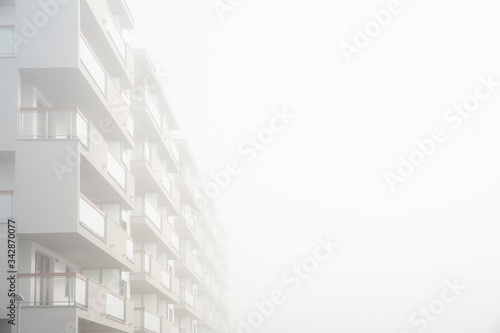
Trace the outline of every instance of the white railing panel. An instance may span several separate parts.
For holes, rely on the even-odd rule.
[[[108,292],[106,294],[106,308],[105,312],[107,316],[118,319],[124,321],[125,321],[125,301],[124,299],[117,296]]]
[[[80,196],[80,222],[90,229],[92,231],[102,238],[106,240],[106,217],[102,214],[95,208],[86,200]]]
[[[126,188],[126,171],[110,151],[108,151],[107,166],[108,173],[112,176],[115,181],[124,189]]]
[[[82,62],[87,69],[97,85],[103,94],[106,95],[106,74],[104,70],[97,59],[94,55],[86,41],[80,36],[80,57]]]

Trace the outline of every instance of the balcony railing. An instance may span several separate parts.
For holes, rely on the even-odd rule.
[[[82,224],[95,234],[104,240],[106,240],[106,218],[105,214],[101,211],[91,202],[87,199],[82,196],[80,198],[80,223]]]
[[[174,142],[172,145],[172,154],[176,162],[179,163],[180,158],[180,154],[179,151],[176,146]]]
[[[184,204],[181,208],[181,216],[183,217],[187,224],[194,233],[195,228],[195,224],[194,217],[192,212],[192,208],[190,205]]]
[[[166,270],[162,270],[162,285],[169,290],[171,289],[171,275]]]
[[[126,116],[127,118],[127,123],[126,121],[127,127],[126,125],[128,133],[133,137],[134,135],[134,121],[131,115],[127,112]],[[127,103],[130,104],[130,102]]]
[[[157,125],[160,130],[162,129],[162,119],[161,114],[157,106],[148,89],[146,87],[144,93],[145,103],[151,113],[152,116]]]
[[[203,273],[202,268],[199,262],[197,261],[199,260],[195,260],[194,265],[194,269],[195,273],[199,275],[199,277],[203,278]]]
[[[25,299],[23,303],[23,307],[40,306],[75,306],[83,308],[87,308],[88,302],[88,279],[85,277],[76,273],[54,273],[50,274],[18,274],[19,282],[19,294],[22,294]]]
[[[20,138],[29,139],[78,139],[85,147],[89,148],[89,124],[85,117],[75,108],[70,109],[50,108],[20,108],[19,134]]]
[[[104,313],[106,317],[125,322],[126,316],[126,298],[111,291],[102,285],[77,273],[47,273],[45,274],[18,274],[19,282],[19,292],[26,299],[23,303],[23,307],[31,307],[42,306],[47,307],[74,306],[86,309],[93,304],[88,299],[102,299],[102,295],[105,295],[105,306]]]
[[[141,216],[146,216],[159,231],[162,232],[162,217],[160,213],[152,203],[147,196],[136,196],[136,201],[135,210],[132,215]]]
[[[14,45],[15,45],[14,31],[15,27],[14,26],[10,26],[0,25],[0,57],[4,57],[13,56],[15,53],[15,49]]]
[[[129,260],[133,261],[134,255],[134,243],[132,239],[131,238],[127,238],[126,243],[126,256]]]
[[[110,292],[106,292],[106,310],[105,312],[106,316],[115,319],[122,321],[125,321],[125,298],[117,294]]]
[[[125,190],[126,188],[126,181],[127,177],[126,170],[124,167],[114,155],[110,150],[108,150],[107,161],[107,170],[108,172],[115,181],[119,184],[121,188]]]
[[[193,294],[184,288],[182,287],[180,296],[181,303],[186,304],[192,307],[193,309],[195,306],[195,298]]]
[[[103,94],[106,96],[106,92],[107,76],[103,66],[102,66],[92,50],[84,37],[80,34],[80,58],[82,62]]]
[[[172,184],[170,179],[167,174],[163,171],[162,172],[162,184],[164,188],[165,188],[169,195],[171,194],[172,190]]]
[[[108,11],[107,15],[106,24],[107,31],[109,34],[113,42],[121,56],[125,63],[126,59],[126,45],[124,41],[121,33],[118,29],[110,13]]]
[[[134,271],[138,273],[147,273],[149,276],[151,273],[151,257],[149,254],[142,250],[137,250],[139,251],[134,251],[134,261],[136,265]]]
[[[152,152],[150,143],[146,140],[139,142],[136,144],[135,149],[132,154],[132,159],[135,160],[142,160],[146,161],[150,166],[152,162],[151,157]]]
[[[178,236],[174,233],[172,233],[172,246],[173,246],[175,250],[179,251],[180,249],[180,240]]]
[[[6,221],[10,218],[12,217],[12,206],[13,192],[11,191],[0,191],[0,221]]]
[[[160,316],[149,311],[144,308],[134,308],[134,331],[144,331],[154,333],[161,333],[161,318]]]

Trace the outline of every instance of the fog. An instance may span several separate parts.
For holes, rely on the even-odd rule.
[[[205,175],[204,192],[215,203],[228,233],[232,332],[396,332],[497,332],[500,328],[498,309],[500,305],[500,243],[498,201],[500,197],[500,114],[500,49],[498,41],[500,2],[492,0],[462,1],[334,1],[318,0],[128,1],[136,23],[132,47],[147,48],[160,74],[175,113]]]

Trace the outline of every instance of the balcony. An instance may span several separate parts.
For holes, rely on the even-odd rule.
[[[11,57],[15,56],[15,49],[14,44],[15,46],[14,34],[15,26],[9,25],[0,25],[0,57]]]
[[[87,148],[89,148],[89,124],[87,120],[77,108],[20,108],[19,137],[23,139],[77,139]]]
[[[133,261],[133,241],[123,228],[116,222],[106,215],[87,198],[81,194],[79,206],[80,214],[79,230],[81,234],[86,236],[90,240],[101,250],[99,260],[95,260],[91,254],[87,252],[89,260],[94,263],[94,267],[98,268],[97,261],[104,261],[107,256],[109,261],[113,258],[132,270],[134,266]],[[103,263],[99,266],[104,267],[115,267],[116,263],[109,262],[108,266]],[[67,254],[66,257],[74,251],[61,252]],[[80,265],[84,267],[89,265]]]
[[[181,248],[181,260],[175,262],[175,268],[176,274],[180,277],[187,277],[195,279],[198,283],[196,284],[201,284],[203,281],[203,274],[201,266],[192,251],[188,250],[185,248]]]
[[[211,242],[210,242],[206,240],[204,241],[203,241],[201,250],[198,251],[198,258],[202,261],[207,263],[211,265],[211,267],[215,269],[215,246],[213,246]]]
[[[133,293],[157,293],[161,299],[168,299],[170,303],[179,303],[180,291],[180,283],[178,278],[170,274],[165,267],[164,268],[158,260],[145,251],[141,250],[137,251],[134,251],[134,261],[137,263],[134,271],[131,275],[131,289]]]
[[[155,192],[161,194],[158,198],[160,205],[167,206],[170,215],[178,215],[180,208],[180,194],[176,186],[172,184],[170,177],[167,173],[164,165],[147,140],[138,143],[132,156],[132,166],[137,182],[136,191],[142,193]]]
[[[176,324],[173,323],[169,320],[145,308],[135,308],[134,317],[134,333],[171,333],[178,332],[178,328]]]
[[[200,322],[200,327],[206,327],[209,329],[217,330],[217,328],[215,322],[215,308],[212,303],[211,305],[204,305],[202,311],[202,316],[203,320],[201,321]]]
[[[129,87],[133,84],[134,64],[134,59],[129,44],[125,41],[119,25],[108,7],[109,2],[92,0],[81,1],[81,31],[88,37],[99,52],[98,55],[108,69],[115,73],[119,73],[127,78]]]
[[[125,208],[132,209],[134,204],[133,200],[135,192],[135,179],[127,168],[121,157],[116,156],[98,130],[91,123],[90,128],[90,137],[91,137],[89,150],[82,150],[81,175],[82,180],[81,185],[82,191],[94,200],[100,202],[121,202]],[[105,179],[105,184],[101,181]]]
[[[182,204],[180,210],[181,212],[180,217],[176,218],[175,223],[175,227],[182,239],[189,240],[191,241],[191,247],[194,249],[200,249],[202,241],[201,240],[200,231],[196,223],[195,217],[190,206],[186,204]]]
[[[142,124],[141,128],[137,128],[136,137],[146,138],[152,142],[158,143],[158,152],[166,162],[167,170],[176,174],[179,170],[179,153],[176,147],[171,129],[169,128],[166,117],[162,112],[161,108],[157,104],[155,99],[147,87],[142,86],[134,92],[133,104],[131,108],[135,119]]]
[[[70,167],[79,169],[82,181],[81,186],[83,192],[97,201],[106,201],[113,200],[122,203],[130,208],[133,206],[132,198],[134,194],[135,182],[131,174],[125,167],[121,161],[114,156],[106,141],[92,123],[89,122],[77,108],[21,108],[19,115],[19,139],[34,139],[54,142],[49,146],[44,145],[44,149],[54,149],[53,154],[61,153],[71,157]],[[59,145],[55,143],[59,140],[64,140],[67,144]],[[75,141],[75,144],[69,144],[68,140]],[[68,156],[66,158],[66,166],[68,166]],[[56,162],[50,161],[49,165]],[[57,149],[62,149],[58,153]],[[77,156],[78,151],[81,155]]]
[[[84,36],[80,35],[79,41],[80,47],[80,51],[79,58],[82,65],[81,71],[87,81],[93,88],[95,96],[91,94],[85,93],[82,89],[79,97],[75,97],[85,108],[89,110],[89,115],[96,124],[105,124],[107,135],[110,139],[123,141],[125,148],[134,148],[133,129],[133,118],[130,112],[130,106],[127,102],[127,95],[123,89],[119,88],[104,65],[103,66],[98,57]],[[93,102],[91,107],[89,104],[96,99],[102,104],[100,106],[106,108],[105,112],[100,112]],[[88,98],[84,101],[79,101],[85,95],[94,97]],[[78,82],[78,80],[72,80],[72,82]],[[55,97],[56,102],[59,97]],[[111,124],[110,120],[114,121]]]
[[[54,332],[65,331],[67,322],[78,322],[78,327],[82,332],[95,331],[132,332],[133,308],[133,302],[111,291],[100,284],[82,275],[75,273],[48,273],[46,274],[18,274],[19,281],[18,283],[19,293],[23,295],[25,300],[22,304],[23,330],[30,332],[36,332],[40,326]],[[57,318],[58,320],[47,321],[47,318]]]
[[[176,316],[193,316],[198,319],[202,319],[203,314],[202,313],[202,306],[200,301],[197,296],[196,296],[185,288],[181,286],[180,293],[180,304],[175,306],[175,312]]]
[[[180,171],[177,176],[176,182],[175,182],[179,189],[181,196],[183,202],[188,202],[198,209],[204,208],[206,201],[196,186],[196,180],[193,169],[190,165],[184,164],[180,166]]]
[[[209,274],[205,274],[203,280],[203,284],[199,284],[198,286],[198,290],[199,294],[203,294],[209,296],[213,301],[218,302],[220,301],[220,296],[221,295],[217,296],[214,291],[215,286],[212,281],[208,275]]]
[[[134,238],[138,242],[154,242],[158,243],[160,252],[166,252],[175,259],[180,259],[179,246],[179,240],[172,226],[152,202],[147,195],[137,195],[135,199],[135,209],[131,217],[131,232]]]

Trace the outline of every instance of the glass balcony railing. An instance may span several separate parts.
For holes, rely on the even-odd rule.
[[[173,246],[175,250],[180,251],[180,240],[178,236],[174,233],[172,233],[172,246]]]
[[[20,108],[19,133],[20,138],[31,139],[78,139],[85,147],[89,148],[89,126],[88,122],[82,114],[76,108],[72,109],[40,108]]]
[[[14,44],[15,46],[14,40],[15,42],[14,35],[15,37],[14,31],[15,27],[13,26],[6,26],[0,25],[0,57],[6,57],[15,55],[15,49]]]
[[[192,211],[192,207],[189,205],[186,204],[181,207],[181,215],[184,219],[191,230],[194,232],[195,226],[195,222],[194,217]]]
[[[133,261],[134,255],[134,243],[132,239],[131,238],[127,238],[126,243],[126,256],[129,260]]]
[[[171,181],[167,174],[163,171],[162,172],[162,184],[164,188],[165,188],[169,195],[170,195],[172,190],[172,186]]]
[[[0,221],[6,221],[10,218],[12,217],[12,208],[13,192],[9,191],[0,191]]]
[[[144,273],[151,274],[151,256],[144,251],[140,250],[138,251],[134,251],[134,261],[136,266],[134,271],[138,273]]]
[[[80,198],[80,223],[82,224],[95,234],[104,240],[106,240],[106,215],[102,212],[87,199],[82,196]]]
[[[122,37],[121,33],[118,29],[110,13],[108,11],[107,15],[106,24],[107,31],[109,34],[112,40],[124,62],[126,61],[126,45]]]
[[[88,279],[76,273],[48,273],[46,274],[18,274],[19,281],[18,284],[19,292],[25,299],[23,303],[23,307],[43,306],[75,306],[83,308],[87,308],[88,302]]]
[[[126,310],[126,298],[114,293],[102,285],[84,276],[77,273],[47,273],[45,274],[18,274],[18,289],[25,299],[23,303],[23,307],[32,307],[41,306],[45,307],[74,306],[86,309],[89,305],[89,299],[95,299],[99,294],[100,299],[105,294],[105,306],[104,313],[106,317],[125,322]]]
[[[194,265],[194,269],[195,273],[199,275],[202,278],[203,277],[203,273],[202,268],[199,262],[197,261],[199,260],[195,260]]]
[[[122,161],[130,172],[131,169],[131,155],[130,151],[126,150],[122,150]]]
[[[147,162],[151,167],[152,161],[152,151],[150,143],[146,140],[145,140],[141,142],[137,142],[137,143],[133,152],[132,150],[132,154],[131,158],[134,160],[142,160]]]
[[[149,311],[143,308],[134,308],[134,331],[143,331],[153,333],[161,333],[161,318],[160,316]]]
[[[181,303],[186,304],[192,307],[193,309],[195,306],[195,299],[193,294],[184,288],[181,288],[181,293],[180,295]]]
[[[152,116],[157,125],[160,130],[162,129],[162,121],[161,114],[159,110],[148,89],[146,88],[144,92],[145,103],[151,113]]]
[[[136,196],[135,210],[132,215],[141,216],[146,216],[152,223],[161,233],[162,229],[162,216],[147,196]]]
[[[134,135],[134,121],[131,115],[127,112],[126,117],[127,117],[126,124],[127,124],[126,127],[129,134],[133,137]],[[128,104],[130,104],[129,102]]]
[[[173,145],[172,143],[172,154],[174,158],[178,165],[180,159],[180,155],[179,151],[174,143]]]
[[[116,182],[120,185],[122,189],[126,189],[126,180],[127,176],[125,168],[122,165],[118,160],[113,154],[111,151],[108,151],[107,162],[107,170],[108,172]]]
[[[100,63],[85,39],[81,34],[80,39],[80,58],[82,62],[103,94],[106,96],[106,92],[107,76],[105,71],[103,67]]]
[[[112,318],[117,319],[121,321],[125,321],[125,298],[116,294],[110,292],[106,292],[106,308],[105,312],[106,316]]]
[[[171,275],[166,270],[162,270],[162,285],[169,290],[171,289]]]

